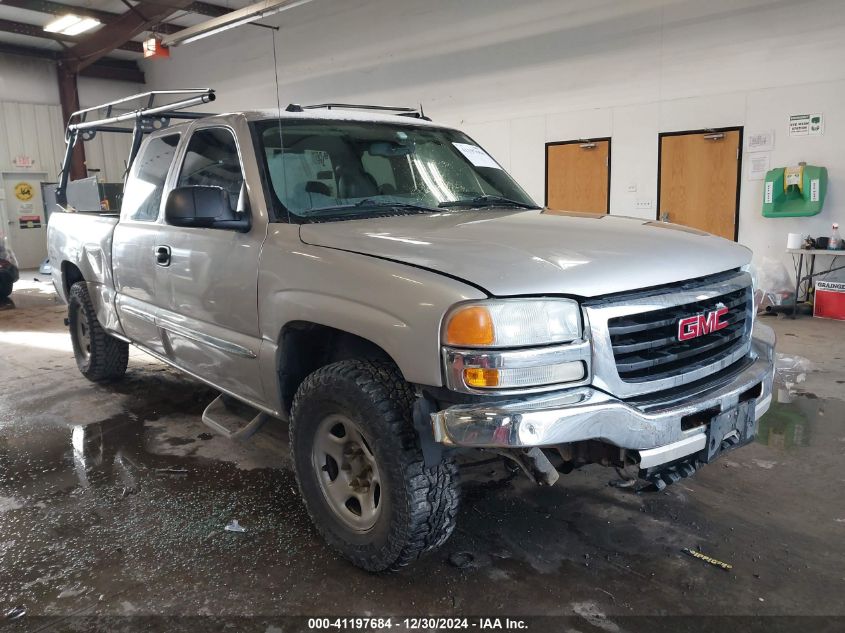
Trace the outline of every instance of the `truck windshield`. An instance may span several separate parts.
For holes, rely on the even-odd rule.
[[[454,130],[403,124],[336,121],[288,121],[269,120],[256,123],[257,135],[277,213],[281,217],[288,212],[311,220],[348,219],[387,214],[439,212],[490,206],[503,206],[533,208],[538,207],[515,181],[481,148],[465,135]]]

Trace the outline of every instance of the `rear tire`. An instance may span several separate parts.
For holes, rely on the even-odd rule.
[[[69,326],[76,363],[80,371],[85,377],[94,382],[103,382],[116,380],[124,376],[128,363],[128,344],[107,334],[102,328],[98,320],[85,283],[79,282],[72,286],[69,294],[68,307],[69,311],[68,316]]]
[[[425,465],[419,439],[412,422],[413,392],[394,364],[380,361],[348,360],[323,367],[306,378],[296,393],[291,414],[291,448],[300,492],[312,521],[327,543],[358,567],[375,572],[400,569],[426,552],[442,545],[453,531],[459,503],[458,471],[454,462],[448,458],[431,467]]]

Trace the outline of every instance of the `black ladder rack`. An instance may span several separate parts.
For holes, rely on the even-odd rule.
[[[144,136],[150,132],[168,127],[172,120],[188,120],[206,117],[210,113],[185,112],[184,109],[214,101],[215,97],[214,89],[191,89],[151,91],[130,96],[114,101],[74,112],[69,118],[66,130],[66,147],[56,193],[56,202],[64,208],[67,204],[67,187],[73,150],[76,143],[80,138],[84,141],[93,139],[98,132],[121,133],[132,134],[132,142],[126,166],[127,173],[131,167]],[[114,114],[121,106],[133,102],[142,102],[141,106],[119,114]],[[93,119],[89,117],[100,111],[104,111],[102,118]],[[181,98],[158,105],[157,101],[172,99]],[[119,124],[133,122],[131,127]]]

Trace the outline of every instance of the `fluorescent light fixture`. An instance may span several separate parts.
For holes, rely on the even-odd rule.
[[[98,19],[88,17],[84,18],[71,14],[66,14],[47,24],[43,29],[44,31],[66,35],[74,36],[90,30],[102,24]]]
[[[199,24],[182,30],[162,38],[162,45],[169,47],[190,43],[269,16],[288,9],[305,4],[312,0],[262,0],[262,1],[209,20]]]
[[[62,32],[66,35],[71,35],[69,36],[77,35],[90,30],[100,25],[102,23],[98,20],[93,18],[85,18],[77,23],[68,27]]]

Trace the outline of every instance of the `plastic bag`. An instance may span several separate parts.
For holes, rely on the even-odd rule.
[[[772,307],[790,304],[794,302],[794,286],[787,268],[781,261],[773,258],[762,257],[756,267],[757,275],[757,289],[755,295],[755,301],[758,311],[771,311]]]

